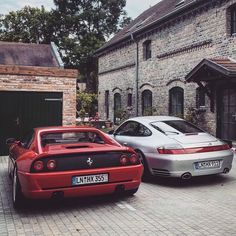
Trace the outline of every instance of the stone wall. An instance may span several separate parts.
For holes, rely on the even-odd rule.
[[[185,77],[202,59],[209,58],[230,57],[236,59],[236,37],[230,36],[229,23],[230,15],[229,17],[228,7],[236,2],[236,0],[224,1],[216,5],[212,5],[195,9],[180,16],[152,32],[152,33],[141,36],[136,39],[139,47],[139,111],[141,111],[141,92],[147,86],[153,93],[153,106],[156,110],[155,114],[160,115],[168,115],[169,99],[169,90],[173,87],[178,86],[184,88],[184,114],[186,115],[189,108],[196,106],[196,89],[197,85],[194,83],[185,84]],[[133,105],[135,102],[135,69],[136,45],[133,41],[133,43],[118,49],[99,56],[99,112],[101,115],[105,114],[104,109],[104,104],[105,90],[109,90],[110,94],[110,118],[113,118],[114,101],[113,100],[114,88],[119,88],[122,95],[122,105],[125,109],[127,105],[127,92],[130,87],[133,92]],[[213,114],[210,110],[210,103],[206,96],[207,102],[206,112],[204,116],[207,123],[206,129],[215,135],[216,127],[216,109]],[[142,43],[148,39],[152,40],[152,58],[145,60],[143,58],[143,50]],[[134,108],[131,112],[131,116],[135,115]]]
[[[15,91],[50,92],[63,92],[63,125],[76,125],[76,78],[59,77],[39,76],[34,76],[26,75],[28,76],[18,75],[0,75],[0,91]]]

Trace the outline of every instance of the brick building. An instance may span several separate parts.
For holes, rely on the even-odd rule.
[[[130,116],[143,115],[172,115],[198,119],[198,123],[213,134],[225,139],[236,140],[236,36],[236,0],[163,0],[144,12],[117,34],[101,48],[97,52],[99,60],[99,113],[103,115],[105,119],[119,120],[119,110],[126,111]]]
[[[6,153],[5,139],[9,137],[21,138],[30,130],[34,127],[56,125],[70,125],[75,124],[76,118],[76,87],[77,71],[73,70],[64,69],[60,58],[54,44],[49,45],[0,42],[0,131],[0,155]]]

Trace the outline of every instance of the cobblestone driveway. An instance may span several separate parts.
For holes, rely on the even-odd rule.
[[[168,235],[236,235],[236,158],[234,158],[234,167],[228,175],[224,175],[198,178],[192,180],[188,182],[184,182],[174,179],[156,179],[149,183],[142,183],[139,191],[133,197],[121,198],[116,198],[111,196],[80,199],[72,199],[63,201],[59,203],[48,201],[44,202],[38,201],[30,202],[28,208],[17,212],[13,208],[11,201],[11,183],[7,175],[7,157],[0,157],[0,236],[7,235],[94,235]]]

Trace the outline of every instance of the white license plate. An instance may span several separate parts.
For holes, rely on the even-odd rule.
[[[98,174],[96,175],[91,175],[77,176],[73,176],[72,179],[72,185],[86,185],[91,184],[104,183],[108,182],[108,174]]]
[[[196,170],[197,169],[203,169],[216,168],[220,168],[220,161],[216,160],[214,161],[207,161],[199,162],[195,163]]]

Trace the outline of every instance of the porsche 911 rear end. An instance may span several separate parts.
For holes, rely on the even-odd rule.
[[[33,161],[31,165],[30,172],[28,173],[18,171],[18,175],[21,183],[23,195],[29,198],[33,198],[37,199],[42,198],[65,197],[72,197],[111,194],[117,192],[126,192],[132,194],[136,192],[140,184],[143,168],[137,156],[134,152],[121,150],[121,151],[114,150],[116,151],[100,151],[71,153],[53,154],[43,154]]]

